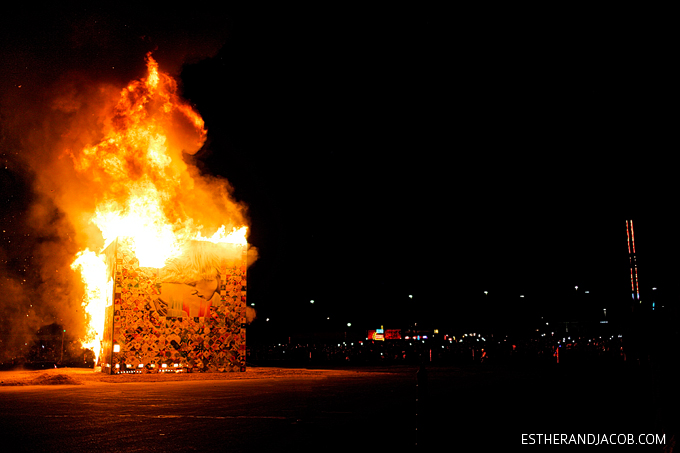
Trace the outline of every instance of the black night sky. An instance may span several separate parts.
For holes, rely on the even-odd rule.
[[[343,10],[326,7],[166,12],[52,8],[35,18],[32,10],[2,19],[3,119],[21,109],[21,102],[38,103],[43,88],[73,75],[122,84],[143,75],[145,52],[152,51],[162,67],[180,77],[183,94],[205,118],[209,139],[195,159],[203,172],[228,178],[237,199],[247,204],[252,223],[250,240],[261,256],[249,271],[248,299],[259,312],[248,339],[308,330],[343,330],[349,321],[356,328],[405,327],[415,322],[441,329],[496,328],[544,316],[569,318],[576,306],[623,309],[631,298],[624,220],[634,219],[642,298],[656,296],[670,303],[677,269],[675,132],[677,85],[670,29],[656,19],[621,11],[516,11],[383,7]],[[9,242],[22,234],[16,228],[31,201],[31,177],[15,157],[5,128],[2,153],[3,273],[25,253]]]

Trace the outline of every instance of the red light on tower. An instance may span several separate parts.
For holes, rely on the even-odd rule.
[[[633,222],[631,219],[630,224],[631,234],[631,238],[632,244],[633,252],[635,255],[635,250],[634,235]]]
[[[631,268],[630,272],[631,276],[631,293],[633,300],[635,291],[634,286],[634,279],[633,274],[632,261],[631,264]]]
[[[636,260],[636,253],[635,249],[634,236],[633,222],[631,219],[630,221],[626,220],[627,234],[627,242],[628,246],[629,260],[631,271],[631,288],[632,296],[633,300],[637,300],[640,301],[639,286],[637,267]],[[631,251],[631,244],[632,246],[632,254]]]

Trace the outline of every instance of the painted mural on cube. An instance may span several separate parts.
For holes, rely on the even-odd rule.
[[[137,372],[166,372],[170,371],[209,372],[245,371],[245,333],[247,246],[224,243],[217,244],[207,241],[192,241],[180,256],[168,261],[163,268],[140,267],[128,240],[119,238],[106,249],[107,271],[113,279],[112,298],[106,309],[106,322],[100,360],[102,371],[113,374]]]

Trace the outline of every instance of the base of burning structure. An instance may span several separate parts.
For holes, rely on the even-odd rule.
[[[221,245],[226,251],[220,261],[218,290],[210,300],[191,300],[189,295],[185,296],[184,316],[166,316],[171,310],[182,311],[182,304],[171,308],[160,301],[163,290],[159,269],[140,266],[127,241],[119,238],[106,249],[107,271],[113,280],[112,302],[106,309],[106,321],[99,364],[103,373],[114,374],[245,371],[245,326],[247,246],[235,245]],[[187,316],[193,313],[200,316]]]

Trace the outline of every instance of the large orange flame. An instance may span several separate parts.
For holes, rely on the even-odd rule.
[[[80,271],[86,290],[83,305],[90,317],[89,330],[82,344],[98,354],[103,331],[105,307],[110,303],[113,282],[106,278],[103,250],[118,237],[129,237],[141,266],[160,268],[171,258],[177,255],[187,241],[194,240],[246,244],[247,231],[237,203],[225,199],[225,184],[206,190],[211,185],[200,180],[196,171],[189,167],[183,158],[183,153],[194,154],[203,144],[207,135],[203,120],[195,110],[178,96],[176,80],[159,70],[157,62],[149,55],[147,59],[148,73],[146,77],[132,82],[122,90],[115,108],[108,115],[103,138],[97,143],[72,154],[75,167],[84,178],[88,178],[102,190],[90,220],[101,232],[105,243],[99,253],[88,250],[79,253],[71,267]],[[203,236],[204,221],[217,230],[209,237]],[[217,228],[216,217],[223,223]]]

